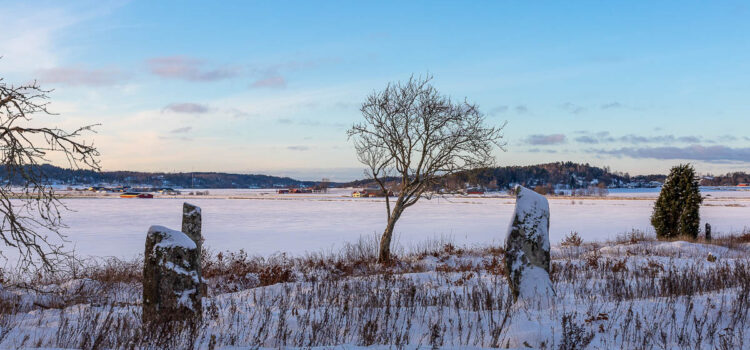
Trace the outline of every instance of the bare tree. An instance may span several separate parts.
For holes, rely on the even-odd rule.
[[[366,175],[371,178],[387,193],[385,178],[394,175],[400,178],[398,196],[392,206],[390,197],[386,196],[387,224],[381,239],[378,257],[379,262],[387,262],[391,258],[390,249],[394,227],[405,209],[415,204],[421,197],[429,195],[442,177],[466,170],[492,166],[494,162],[493,151],[495,147],[503,148],[502,131],[504,124],[496,127],[486,126],[484,117],[476,105],[466,101],[454,102],[448,97],[441,95],[430,83],[433,77],[417,78],[412,76],[407,83],[389,84],[384,90],[370,94],[360,108],[365,122],[356,124],[347,132],[349,139],[353,141],[360,162],[367,166]]]
[[[0,238],[6,246],[19,252],[19,268],[40,267],[46,270],[53,270],[57,261],[66,254],[62,249],[63,236],[60,231],[63,226],[60,213],[65,207],[53,190],[41,166],[53,159],[66,161],[70,168],[78,169],[85,168],[99,170],[98,151],[93,145],[79,140],[82,134],[92,130],[92,125],[68,131],[55,127],[41,127],[37,120],[31,120],[35,116],[54,116],[48,109],[50,90],[43,90],[36,81],[18,86],[8,85],[0,77],[0,148],[2,152],[2,162],[0,166],[0,212],[3,216],[0,232]]]

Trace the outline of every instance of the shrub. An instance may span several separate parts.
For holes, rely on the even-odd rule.
[[[657,238],[666,239],[684,236],[695,238],[698,236],[700,219],[699,210],[702,200],[699,189],[698,180],[692,165],[686,164],[677,166],[672,168],[662,188],[659,196],[654,206],[651,222],[656,232]]]
[[[567,235],[561,243],[562,246],[573,246],[578,247],[582,245],[583,244],[583,240],[582,239],[576,231],[571,231],[571,233]]]

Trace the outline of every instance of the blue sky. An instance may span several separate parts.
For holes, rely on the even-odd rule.
[[[325,176],[340,180],[361,177],[362,170],[345,135],[346,128],[360,119],[358,106],[368,93],[414,74],[433,74],[435,86],[448,96],[477,102],[492,125],[506,122],[507,152],[497,151],[499,165],[521,165],[568,160],[586,162],[633,174],[662,173],[680,162],[693,162],[700,173],[750,171],[750,6],[741,2],[529,2],[275,2],[1,2],[0,22],[8,29],[0,33],[0,74],[9,82],[23,82],[36,77],[46,87],[54,88],[52,109],[61,115],[43,121],[68,128],[99,122],[98,133],[89,137],[101,149],[104,170],[193,171],[223,171],[279,174],[312,180]]]

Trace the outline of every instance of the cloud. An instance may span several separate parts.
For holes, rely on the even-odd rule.
[[[697,143],[701,142],[701,138],[697,136],[683,136],[677,138],[677,141],[687,143]]]
[[[528,152],[533,153],[550,153],[552,154],[557,153],[557,150],[544,149],[534,148],[533,149],[529,149]]]
[[[712,146],[692,145],[685,147],[656,147],[634,148],[623,148],[611,150],[592,150],[597,153],[610,155],[620,157],[666,159],[681,159],[702,161],[718,163],[727,162],[750,162],[750,148],[734,148],[722,145]]]
[[[287,148],[288,150],[297,151],[306,151],[310,149],[308,146],[297,145],[295,146],[288,146]]]
[[[597,144],[600,142],[599,139],[591,136],[586,135],[584,136],[576,137],[575,140],[576,142],[590,144]]]
[[[231,108],[226,110],[226,112],[230,114],[233,118],[237,119],[254,117],[256,114],[248,112],[235,108]]]
[[[524,114],[528,112],[529,110],[527,106],[523,105],[518,105],[514,107],[515,112],[519,114]]]
[[[528,136],[525,140],[526,143],[532,145],[548,145],[561,144],[566,142],[566,136],[562,134],[558,134],[542,135],[538,134],[536,135],[532,135]]]
[[[286,80],[280,75],[276,74],[272,75],[257,80],[251,84],[252,88],[286,88]]]
[[[126,75],[118,69],[88,69],[77,67],[55,67],[55,68],[36,70],[40,81],[53,84],[61,84],[75,86],[100,86],[113,85],[125,79]]]
[[[575,114],[579,114],[586,111],[586,108],[583,107],[569,102],[567,102],[562,105],[561,106],[562,109],[570,113]]]
[[[193,114],[201,114],[209,112],[209,107],[200,104],[192,103],[174,103],[165,107],[163,111],[168,111],[176,113]]]
[[[294,124],[307,127],[320,127],[341,128],[345,128],[346,124],[338,122],[323,122],[316,120],[307,119],[303,119],[297,120],[289,118],[279,118],[275,120],[278,124],[290,125]]]
[[[188,126],[187,127],[183,127],[172,130],[169,132],[175,134],[186,133],[190,131],[191,131],[192,127]]]
[[[493,116],[505,113],[509,110],[509,106],[505,105],[501,105],[493,108],[489,110],[488,115]]]
[[[66,46],[65,35],[73,27],[89,20],[106,16],[123,6],[124,2],[101,1],[82,4],[75,4],[71,2],[50,2],[41,6],[37,3],[18,1],[20,2],[3,2],[0,18],[2,25],[2,34],[0,34],[0,52],[2,69],[3,73],[18,72],[25,76],[41,68],[52,68],[60,65],[60,51],[67,51],[70,45]]]
[[[621,103],[617,102],[610,102],[608,103],[603,104],[599,107],[602,109],[613,109],[622,108],[624,107]]]
[[[191,81],[196,82],[208,82],[215,81],[237,77],[242,71],[235,67],[224,66],[211,68],[207,68],[205,62],[201,60],[184,56],[166,56],[152,58],[146,61],[147,69],[153,74],[165,78]]]
[[[575,141],[579,143],[591,144],[608,143],[625,143],[637,145],[637,144],[658,143],[666,144],[677,143],[686,143],[695,144],[704,141],[702,137],[698,136],[679,136],[679,137],[672,135],[655,135],[647,136],[631,134],[617,137],[613,137],[607,131],[594,133],[590,132],[582,132],[583,135],[575,138]]]

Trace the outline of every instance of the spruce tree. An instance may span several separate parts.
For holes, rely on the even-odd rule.
[[[697,238],[699,230],[700,217],[699,210],[702,199],[699,189],[698,179],[693,168],[690,164],[682,164],[672,168],[662,188],[659,196],[655,204],[651,220],[658,238],[665,239],[686,236]]]

